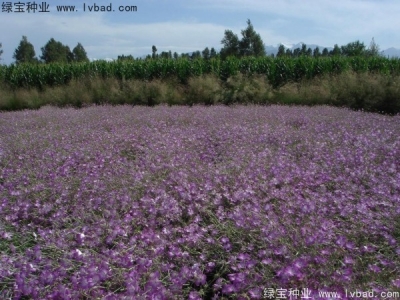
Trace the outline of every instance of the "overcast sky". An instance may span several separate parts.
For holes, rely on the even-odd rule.
[[[240,30],[245,28],[247,19],[250,19],[255,29],[261,36],[265,45],[294,44],[301,42],[331,47],[335,44],[343,45],[359,39],[368,47],[373,36],[381,50],[391,47],[400,48],[400,1],[392,0],[342,0],[338,1],[324,0],[165,0],[119,0],[111,2],[114,12],[88,12],[89,6],[93,5],[94,1],[48,0],[49,12],[14,12],[18,7],[12,6],[13,12],[0,12],[0,41],[3,45],[2,63],[8,64],[14,62],[13,54],[24,34],[34,46],[37,56],[41,56],[41,49],[51,37],[73,49],[79,41],[85,48],[90,59],[116,58],[120,54],[139,56],[150,54],[152,45],[156,45],[158,51],[187,52],[202,50],[206,47],[220,49],[225,30],[229,29],[240,35]],[[57,12],[57,5],[75,5],[77,12]],[[137,12],[119,12],[119,6],[137,6]],[[109,5],[110,1],[97,0],[96,5]],[[83,10],[86,3],[86,11]]]

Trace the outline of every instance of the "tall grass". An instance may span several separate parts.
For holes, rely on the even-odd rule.
[[[111,77],[85,77],[80,80],[72,79],[69,83],[41,89],[32,87],[13,89],[6,86],[0,87],[0,110],[36,109],[44,105],[67,106],[81,107],[96,104],[111,104],[150,105],[165,104],[172,105],[179,104],[184,105],[203,104],[207,105],[240,103],[247,104],[273,104],[330,105],[374,112],[380,112],[392,114],[400,113],[400,75],[394,76],[371,72],[357,73],[353,71],[347,71],[336,75],[330,74],[316,76],[311,79],[303,79],[296,81],[289,81],[277,87],[269,81],[267,76],[257,74],[245,75],[240,72],[223,80],[211,74],[191,77],[183,84],[177,76],[166,79],[141,80],[135,79],[119,79]]]

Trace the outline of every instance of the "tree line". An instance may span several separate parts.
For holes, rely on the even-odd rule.
[[[26,36],[23,36],[18,46],[15,50],[13,56],[16,64],[29,63],[33,64],[44,63],[48,63],[59,62],[63,63],[82,62],[88,62],[89,60],[86,52],[84,48],[81,43],[78,43],[71,52],[69,46],[65,45],[58,41],[52,38],[41,48],[42,55],[38,58],[35,51],[33,44],[29,42]],[[4,52],[0,49],[0,55]],[[0,46],[1,49],[1,43]]]
[[[255,30],[249,19],[247,22],[247,28],[241,31],[242,38],[240,41],[237,35],[230,30],[225,31],[224,37],[221,41],[223,47],[220,53],[221,58],[223,59],[229,56],[242,57],[249,56],[253,56],[257,57],[262,56],[266,56],[265,46],[259,34]],[[376,56],[380,55],[379,47],[375,42],[373,37],[369,48],[366,47],[365,44],[359,41],[352,42],[340,47],[336,43],[333,49],[329,51],[327,47],[322,50],[322,53],[319,47],[312,49],[303,43],[301,48],[291,49],[287,49],[280,43],[276,57],[289,57],[312,56],[314,57],[325,56]]]
[[[152,54],[147,56],[146,59],[155,58],[175,58],[182,57],[192,59],[202,58],[207,60],[216,57],[223,59],[225,59],[230,56],[240,57],[247,56],[254,56],[258,57],[266,55],[265,46],[259,34],[255,31],[250,19],[247,22],[247,28],[241,31],[242,39],[239,40],[238,36],[230,30],[226,30],[224,34],[224,38],[221,40],[222,48],[219,53],[213,47],[211,48],[206,47],[203,51],[195,51],[191,53],[183,53],[179,56],[175,51],[173,55],[171,51],[167,52],[162,52],[161,54],[157,54],[157,50],[156,46],[152,45]]]
[[[350,57],[355,56],[380,56],[379,46],[375,42],[373,37],[369,49],[362,42],[358,41],[352,42],[340,47],[336,43],[333,49],[329,51],[326,47],[321,51],[319,47],[314,48],[312,51],[311,47],[307,48],[306,44],[302,44],[302,48],[291,49],[287,49],[281,44],[278,49],[277,57],[288,57],[311,56],[315,57],[328,56],[346,56]]]
[[[147,55],[145,59],[154,59],[158,58],[171,59],[177,59],[180,57],[191,59],[203,58],[204,59],[219,58],[223,60],[229,57],[237,57],[237,58],[249,56],[259,57],[266,56],[265,45],[261,37],[255,30],[250,20],[247,20],[247,27],[241,31],[241,38],[231,30],[225,30],[223,39],[221,41],[222,47],[219,53],[213,48],[206,47],[203,51],[195,51],[191,53],[185,53],[179,54],[176,52],[164,51],[159,54],[155,45],[152,46],[152,54]],[[89,61],[87,54],[82,44],[78,43],[76,47],[71,51],[69,47],[52,38],[41,48],[42,54],[38,59],[33,46],[24,35],[19,45],[16,49],[13,56],[17,64],[24,63],[45,63],[60,62],[64,63],[81,62],[85,62]],[[291,49],[286,49],[284,45],[279,45],[276,57],[293,57],[308,56],[313,57],[336,56],[376,56],[380,55],[379,47],[373,38],[368,49],[361,41],[352,42],[342,46],[335,44],[332,50],[325,48],[321,51],[318,46],[313,50],[305,44],[302,44],[301,48]],[[117,60],[136,60],[131,54],[129,55],[119,55]],[[3,52],[1,42],[0,44],[0,59]]]

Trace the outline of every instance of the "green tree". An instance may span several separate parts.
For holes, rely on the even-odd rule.
[[[292,57],[293,55],[293,53],[291,49],[286,49],[285,55],[288,57]]]
[[[89,60],[87,56],[87,54],[83,46],[79,43],[78,43],[72,51],[73,57],[73,61],[78,62],[88,62]]]
[[[229,56],[234,56],[238,57],[239,55],[239,39],[237,35],[235,34],[230,30],[225,30],[225,34],[224,37],[221,42],[223,45],[223,47],[220,52],[222,60]]]
[[[13,55],[13,57],[16,61],[17,64],[24,63],[35,63],[38,61],[35,57],[35,53],[34,46],[29,42],[28,41],[26,36],[23,36],[21,41],[19,45],[16,49]]]
[[[202,52],[202,54],[203,58],[207,60],[210,59],[210,51],[208,47],[206,47]]]
[[[253,25],[252,25],[250,20],[248,18],[247,23],[247,28],[241,31],[242,37],[241,41],[239,43],[239,50],[240,56],[265,56],[266,53],[264,44],[259,34],[255,32]]]
[[[3,53],[2,47],[2,43],[0,43],[0,60],[2,60],[1,56]]]
[[[321,55],[319,47],[316,47],[313,51],[313,55],[314,57],[318,57],[321,56]]]
[[[174,52],[173,54],[173,58],[176,59],[178,59],[179,56],[177,52]]]
[[[303,56],[307,55],[307,48],[306,44],[303,43],[300,51],[300,55]]]
[[[265,56],[265,49],[264,44],[259,34],[255,32],[254,28],[249,19],[247,22],[247,28],[241,31],[242,37],[240,41],[238,36],[230,30],[225,30],[224,38],[220,41],[223,45],[223,46],[220,52],[221,58],[224,59],[229,56],[241,57],[244,56]]]
[[[172,52],[170,51],[166,52],[168,51],[164,51],[160,53],[159,57],[166,59],[168,59],[172,58]]]
[[[342,55],[349,56],[361,56],[366,54],[366,51],[364,43],[361,42],[357,40],[357,41],[349,43],[346,45],[341,47],[341,49]]]
[[[217,56],[217,54],[216,50],[212,47],[210,51],[210,58],[213,58]]]
[[[152,48],[152,57],[153,59],[157,57],[157,49],[155,45],[153,45]]]
[[[369,48],[366,52],[368,56],[379,56],[380,54],[380,49],[379,45],[376,44],[374,38],[372,38]]]
[[[51,63],[55,62],[68,63],[73,61],[74,60],[74,56],[69,47],[65,45],[64,45],[60,42],[54,40],[54,38],[51,38],[45,46],[41,48],[42,54],[41,59],[46,63]]]
[[[340,47],[336,44],[335,43],[333,50],[332,49],[329,53],[329,55],[333,56],[337,56],[342,54],[342,51]]]
[[[328,56],[329,54],[329,50],[326,48],[324,48],[322,52],[322,56]]]
[[[131,55],[120,55],[117,57],[117,61],[133,61],[134,59],[135,58]]]
[[[200,51],[194,51],[193,53],[192,51],[191,58],[192,59],[200,58],[201,56],[201,55]]]
[[[285,52],[285,46],[281,44],[280,44],[278,49],[277,56],[277,57],[281,57],[286,55]]]

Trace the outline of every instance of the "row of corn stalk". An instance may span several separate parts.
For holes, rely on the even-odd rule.
[[[156,79],[177,78],[183,83],[187,82],[190,77],[211,73],[224,80],[238,73],[249,74],[264,74],[273,86],[277,87],[291,81],[297,82],[303,79],[310,79],[316,76],[326,74],[337,74],[349,70],[357,72],[371,72],[392,75],[400,74],[400,59],[377,57],[324,57],[316,58],[310,57],[288,58],[281,58],[263,57],[259,58],[251,57],[237,58],[233,57],[223,60],[215,58],[209,60],[199,59],[192,60],[184,58],[176,59],[163,59],[127,61],[97,61],[86,63],[62,64],[27,64],[4,66],[0,66],[0,80],[12,88],[27,87],[35,87],[41,89],[47,86],[63,85],[74,79],[99,77],[108,78],[149,80]]]

